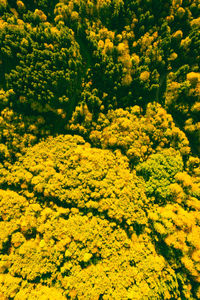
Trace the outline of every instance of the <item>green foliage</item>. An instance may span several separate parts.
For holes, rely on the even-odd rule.
[[[163,151],[160,153],[152,154],[147,161],[138,165],[136,169],[137,170],[137,174],[143,176],[146,183],[145,186],[147,195],[155,197],[157,201],[161,199],[162,201],[166,203],[168,199],[170,192],[169,185],[175,181],[175,175],[183,170],[183,162],[180,154],[176,152],[172,149],[168,149]]]
[[[4,63],[9,60],[13,61],[14,66],[10,66],[10,71],[5,64],[6,71],[5,78],[6,86],[14,91],[16,97],[12,107],[23,109],[26,114],[29,111],[43,113],[52,113],[59,114],[58,109],[62,110],[65,107],[65,111],[69,105],[70,101],[73,103],[77,94],[75,90],[78,90],[78,75],[81,65],[81,59],[77,43],[74,41],[73,32],[69,29],[65,27],[58,29],[49,25],[44,26],[40,25],[34,28],[27,28],[23,25],[17,26],[6,24],[1,32],[0,40],[1,42],[1,56]],[[12,47],[15,39],[15,48]]]
[[[11,108],[13,103],[17,100],[13,90],[9,90],[6,92],[2,89],[0,92],[0,99],[1,103],[0,105],[1,109],[0,118],[0,156],[1,160],[5,163],[14,161],[19,157],[21,153],[25,153],[27,147],[33,145],[38,142],[39,138],[47,136],[53,130],[53,126],[49,126],[46,119],[41,115],[31,115],[27,116],[21,113],[17,112]]]

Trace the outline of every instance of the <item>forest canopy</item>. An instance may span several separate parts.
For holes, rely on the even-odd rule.
[[[0,0],[0,300],[43,300],[86,299],[90,300],[153,299],[200,299],[200,293],[200,66],[200,0],[52,0]]]

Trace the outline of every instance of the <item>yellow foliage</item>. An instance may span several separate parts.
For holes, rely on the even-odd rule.
[[[183,36],[183,32],[181,30],[177,30],[173,35],[173,39],[174,38],[178,40],[181,40]]]
[[[168,59],[169,61],[173,61],[177,59],[178,56],[177,53],[173,52]]]
[[[20,10],[24,10],[25,8],[25,6],[23,2],[19,0],[17,1],[17,5]]]
[[[143,81],[148,81],[150,76],[150,73],[147,71],[145,71],[141,73],[140,76],[140,80]]]
[[[191,27],[200,27],[200,16],[199,18],[193,19],[190,23]]]
[[[101,47],[99,48],[104,47],[103,52],[102,52],[104,55],[112,52],[112,51],[114,47],[113,41],[112,43],[108,37],[105,41],[104,46],[103,45],[101,42],[104,42],[100,40],[98,44],[98,46]]]
[[[26,165],[26,171],[21,169],[20,165],[14,167],[13,171],[12,178],[8,175],[9,181],[13,179],[13,183],[17,184],[26,181],[26,185],[23,186],[25,190],[31,185],[35,193],[39,193],[46,197],[58,198],[62,202],[67,204],[76,203],[77,207],[91,209],[95,208],[102,213],[106,213],[111,218],[115,219],[120,222],[124,221],[133,223],[138,222],[145,223],[145,215],[136,199],[140,196],[143,201],[140,205],[145,205],[146,201],[143,190],[139,188],[133,193],[134,186],[138,180],[136,176],[128,171],[128,162],[122,155],[118,154],[117,160],[113,154],[108,150],[93,149],[87,144],[84,145],[84,140],[78,137],[61,136],[56,139],[50,138],[47,142],[40,145],[34,149],[30,150],[24,160],[24,168]],[[28,230],[32,222],[29,218],[29,222],[25,221],[23,225],[23,232]],[[65,159],[68,155],[69,159],[64,166],[60,161],[65,148]],[[49,159],[43,160],[43,153],[46,152],[49,148]],[[118,161],[123,165],[124,173],[120,172]],[[62,170],[62,174],[58,174],[55,169],[55,165]],[[38,151],[42,157],[36,156],[36,160],[32,161],[33,157]],[[126,186],[127,180],[131,182],[130,186]],[[110,169],[112,165],[112,173]],[[86,176],[89,172],[90,176]],[[120,185],[119,182],[119,175],[120,177]],[[136,206],[137,210],[135,215]]]
[[[47,18],[47,16],[43,13],[44,12],[38,9],[36,9],[34,13],[35,15],[39,17],[42,22],[46,22]]]
[[[0,9],[1,7],[6,8],[7,6],[7,0],[0,0]]]
[[[92,254],[90,253],[85,253],[83,259],[84,262],[88,262],[92,257]]]
[[[177,10],[177,14],[179,18],[183,18],[185,14],[185,9],[183,7],[179,7]]]
[[[78,12],[74,11],[71,13],[71,17],[72,21],[77,21],[79,19],[79,15]]]
[[[181,173],[178,173],[176,176],[176,180],[182,184],[184,188],[185,187],[192,187],[193,183],[193,181],[190,175],[185,172]]]
[[[184,194],[183,190],[180,185],[179,185],[176,183],[172,184],[169,187],[169,188],[171,191],[172,196],[176,202],[177,201],[179,203],[181,203],[182,202],[184,198]]]
[[[98,45],[99,48],[104,48],[104,42],[101,40],[99,40]]]
[[[153,245],[148,235],[142,234],[129,238],[126,231],[132,234],[136,225],[141,230],[147,223],[146,212],[148,205],[143,189],[144,185],[128,167],[128,161],[117,150],[114,156],[110,151],[91,148],[80,136],[58,136],[41,143],[27,150],[26,155],[10,169],[12,177],[7,173],[4,179],[18,186],[22,180],[28,184],[23,186],[23,192],[32,187],[35,194],[32,205],[23,197],[13,193],[2,191],[1,209],[8,205],[7,197],[13,199],[2,223],[2,227],[6,234],[2,234],[2,246],[6,245],[11,236],[10,254],[3,256],[2,270],[8,272],[12,276],[16,276],[29,281],[37,280],[51,286],[51,282],[56,282],[55,293],[69,295],[75,294],[81,298],[94,298],[101,294],[107,294],[109,299],[131,295],[135,295],[140,298],[172,294],[175,298],[179,295],[178,288],[171,289],[168,284],[169,280],[174,282],[174,272],[163,258],[157,255]],[[195,226],[195,218],[191,219],[191,214],[176,206],[169,205],[165,207],[157,207],[156,212],[149,214],[155,232],[164,237],[167,245],[180,250],[187,255],[191,252],[188,243],[194,248],[198,247],[197,230]],[[119,115],[117,119],[121,132],[125,131],[124,142],[131,143],[136,134],[145,138],[144,131],[138,132],[132,127],[140,114],[140,109],[135,106],[132,110],[132,119],[129,111],[118,110]],[[162,128],[169,128],[168,123],[163,122],[167,113],[159,106],[154,114],[148,106],[148,123],[150,114],[156,124],[163,124]],[[16,297],[27,297],[28,286],[16,291]],[[175,184],[171,188],[174,194],[178,196],[182,193],[182,188]],[[40,199],[51,201],[46,208],[35,203]],[[193,277],[197,279],[197,269],[194,262],[190,270]],[[119,137],[111,140],[112,136],[108,135],[110,143],[114,144],[120,142]],[[68,204],[70,208],[58,208],[56,202]],[[29,287],[29,294],[34,295],[39,287],[38,283],[36,290]],[[148,147],[143,145],[138,148],[144,152],[148,152]],[[198,253],[193,250],[193,261],[197,261]],[[164,276],[166,267],[169,273],[168,279]],[[126,134],[133,129],[132,139]],[[9,217],[12,221],[10,225],[6,224]],[[138,284],[133,288],[133,278]],[[112,122],[112,111],[108,117]],[[143,121],[146,129],[146,121],[143,116]],[[160,291],[160,282],[162,282],[162,291]],[[22,202],[19,210],[17,206]],[[183,231],[176,230],[183,227]],[[172,123],[169,117],[168,122]]]
[[[63,295],[63,291],[61,289],[52,287],[48,287],[41,284],[38,284],[36,288],[35,288],[33,284],[28,287],[26,287],[26,286],[17,293],[15,297],[16,300],[20,300],[22,299],[27,300],[31,299],[36,300],[38,299],[43,300],[53,300],[57,299],[61,300],[65,300],[67,298]]]
[[[139,65],[140,59],[138,55],[134,54],[132,54],[131,58],[133,62],[137,65]]]
[[[93,143],[98,145],[100,143],[103,148],[110,148],[114,149],[121,148],[131,161],[143,161],[152,153],[154,153],[154,143],[156,146],[156,150],[166,148],[170,142],[170,146],[178,150],[182,153],[187,153],[190,151],[188,146],[189,144],[183,132],[178,129],[173,122],[171,116],[167,114],[165,110],[158,105],[154,106],[149,104],[145,115],[143,116],[140,112],[140,108],[136,106],[129,110],[118,109],[118,110],[109,111],[106,118],[101,115],[99,118],[98,123],[100,125],[99,130],[93,129],[90,134],[90,138]]]
[[[187,51],[188,49],[189,51],[189,47],[191,43],[191,39],[189,37],[185,37],[187,38],[181,40],[181,47],[185,48],[183,49]]]
[[[191,84],[198,84],[196,83],[200,82],[200,73],[195,72],[191,72],[187,74],[187,80],[190,81]]]
[[[174,281],[174,272],[163,258],[157,255],[155,249],[148,236],[144,235],[129,239],[124,229],[115,222],[107,220],[100,215],[94,216],[92,212],[82,214],[77,208],[65,209],[54,206],[41,209],[39,204],[28,205],[24,214],[30,218],[34,215],[36,219],[31,226],[35,228],[36,233],[33,231],[25,234],[14,229],[11,240],[10,254],[1,256],[2,270],[9,273],[0,275],[0,289],[4,296],[20,299],[35,299],[49,296],[49,299],[61,299],[65,296],[75,294],[80,298],[93,299],[101,294],[108,294],[108,299],[128,297],[132,292],[132,283],[134,279],[138,283],[134,288],[134,294],[138,297],[151,297],[157,294],[161,296],[168,291],[175,296],[179,293],[177,288],[170,289],[168,281]],[[19,220],[19,224],[23,223],[23,215],[20,217],[13,215],[13,221]],[[30,282],[37,279],[37,285]],[[165,278],[166,269],[168,273],[168,278]],[[53,281],[56,287],[50,287]],[[125,171],[126,176],[130,176],[128,171]],[[162,283],[162,291],[159,290]],[[121,169],[120,178],[123,174]],[[4,191],[5,195],[10,193]]]
[[[117,49],[120,54],[124,53],[127,49],[127,45],[126,44],[122,42],[123,43],[119,43],[117,47]]]
[[[122,79],[122,85],[125,86],[129,86],[131,84],[132,80],[132,78],[130,74],[126,74]]]
[[[173,0],[172,3],[173,8],[174,7],[183,5],[182,4],[182,0]]]
[[[174,263],[178,264],[179,259],[190,274],[194,279],[194,280],[198,282],[199,275],[199,258],[200,232],[198,224],[200,220],[199,213],[199,207],[192,208],[195,209],[195,214],[193,210],[189,212],[183,209],[180,205],[176,204],[168,204],[164,207],[157,208],[155,212],[150,212],[149,216],[153,223],[153,227],[159,235],[163,235],[166,245],[172,249],[178,249],[181,253],[180,257],[175,257]],[[188,201],[187,204],[191,208],[193,203]],[[156,216],[152,217],[153,213]]]

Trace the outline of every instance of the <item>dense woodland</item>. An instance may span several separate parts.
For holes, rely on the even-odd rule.
[[[59,300],[70,299],[91,300],[200,299],[200,97],[200,0],[0,0],[0,299],[5,300]]]

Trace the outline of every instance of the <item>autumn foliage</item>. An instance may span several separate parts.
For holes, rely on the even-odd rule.
[[[95,300],[184,299],[195,300],[200,298],[200,147],[200,67],[200,1],[123,0],[30,0],[19,1],[9,0],[0,0],[0,300],[62,300],[66,299]]]

